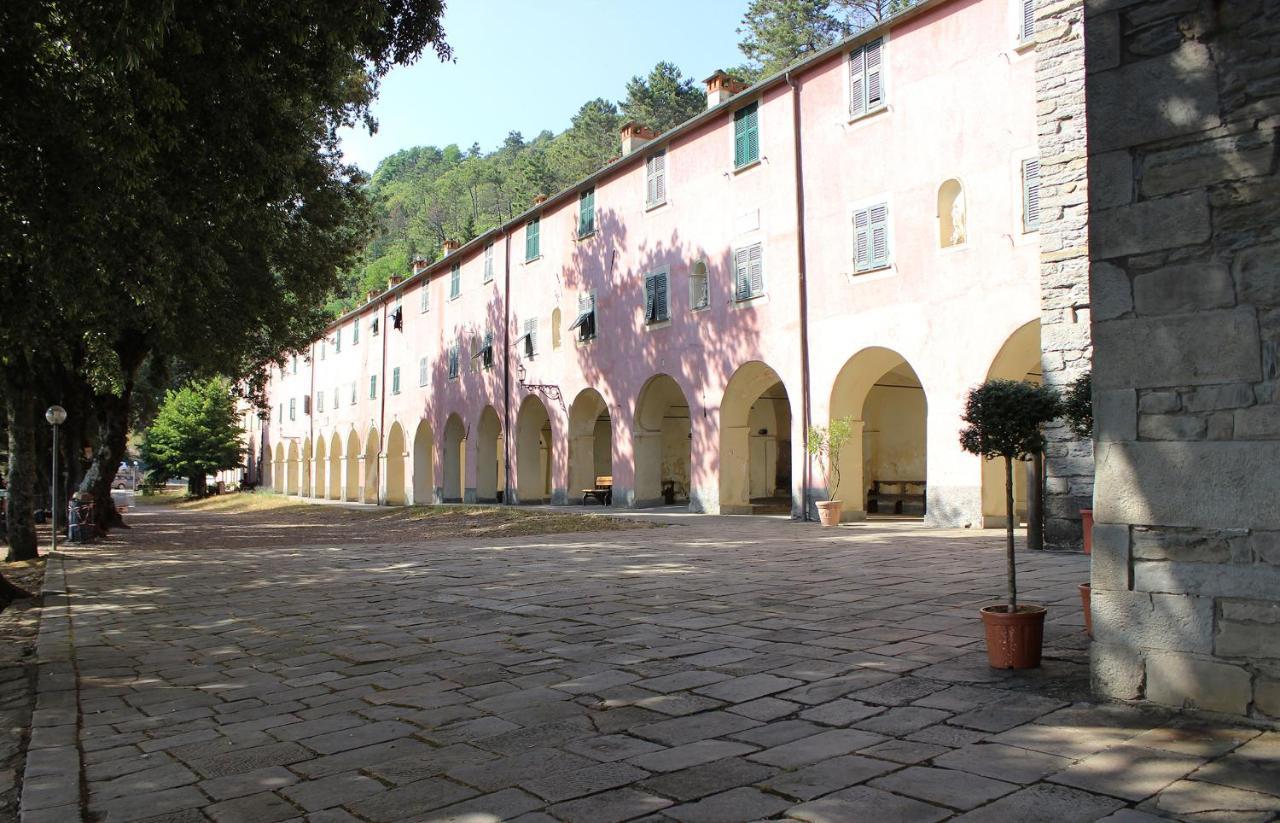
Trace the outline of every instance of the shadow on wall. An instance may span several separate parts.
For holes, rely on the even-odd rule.
[[[737,365],[758,358],[760,309],[735,302],[733,250],[712,252],[672,231],[664,241],[632,245],[626,224],[614,210],[600,210],[596,236],[575,245],[570,265],[558,275],[559,304],[565,321],[561,346],[572,350],[587,384],[599,393],[609,415],[615,505],[651,506],[671,501],[685,503],[694,511],[718,511],[719,452],[718,421],[722,392]],[[575,430],[567,457],[576,480],[587,478],[583,450],[598,448],[584,426]],[[586,340],[571,325],[589,305],[594,294],[594,338]],[[776,285],[783,289],[792,281],[777,275]]]

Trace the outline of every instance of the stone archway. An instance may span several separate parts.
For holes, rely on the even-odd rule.
[[[403,428],[397,420],[388,431],[386,446],[386,505],[402,506],[407,504],[406,489],[406,464],[407,446]]]
[[[451,414],[448,418],[444,430],[443,485],[442,498],[444,502],[464,502],[464,488],[466,451],[465,444],[467,437],[466,429],[459,415]]]
[[[497,502],[499,498],[499,491],[505,489],[505,469],[502,463],[502,426],[496,410],[490,405],[486,405],[480,415],[476,430],[476,441],[475,498],[476,502]]]
[[[568,471],[568,492],[570,500],[581,497],[584,490],[594,488],[596,476],[612,476],[612,422],[607,405],[600,393],[594,389],[588,388],[581,391],[575,399],[569,410]]]
[[[297,495],[299,488],[299,475],[301,467],[297,442],[290,441],[287,450],[285,473],[285,493],[289,495]]]
[[[315,479],[312,490],[312,496],[323,499],[327,493],[327,469],[328,465],[325,438],[321,436],[316,439],[313,464],[315,468]]]
[[[271,483],[273,491],[280,493],[284,493],[285,487],[285,451],[282,443],[277,443],[274,450],[271,466]]]
[[[849,417],[854,420],[854,434],[842,453],[840,496],[844,503],[844,519],[862,519],[866,514],[924,516],[927,487],[927,401],[924,389],[913,368],[900,354],[887,348],[873,347],[858,352],[845,363],[832,386],[830,418]]]
[[[301,448],[300,457],[301,458],[299,480],[299,492],[300,496],[307,497],[311,496],[312,445],[309,437],[304,440]]]
[[[1010,335],[995,357],[987,375],[988,379],[1023,380],[1039,384],[1043,382],[1041,363],[1040,323],[1038,319],[1026,323]],[[1005,528],[1007,520],[1005,494],[1004,466],[1002,460],[982,460],[982,524],[984,528]],[[1028,485],[1032,479],[1033,461],[1021,461],[1014,466],[1015,519],[1021,522],[1027,515]]]
[[[413,504],[418,505],[430,505],[435,502],[434,473],[434,438],[430,423],[425,419],[421,419],[415,431],[413,441]]]
[[[353,430],[348,434],[345,456],[346,463],[344,501],[355,502],[360,499],[360,460],[361,448],[358,434]]]
[[[641,507],[664,505],[669,496],[674,502],[688,504],[691,498],[691,424],[688,400],[677,382],[670,375],[658,374],[647,381],[638,396],[633,434],[634,484],[632,506]]]
[[[331,437],[329,447],[328,491],[327,498],[335,500],[342,500],[342,443],[339,434],[335,431]]]
[[[516,496],[519,502],[528,504],[549,502],[552,496],[551,474],[552,462],[552,432],[548,412],[540,398],[529,394],[522,402],[518,411],[516,436],[517,460]]]
[[[776,371],[763,362],[751,361],[738,368],[727,384],[720,408],[719,498],[721,514],[742,514],[792,511],[791,431],[792,427],[791,405],[785,386]]]
[[[366,437],[363,451],[361,457],[363,480],[361,487],[361,502],[372,504],[379,504],[379,462],[381,443],[381,438],[377,427],[371,425]]]

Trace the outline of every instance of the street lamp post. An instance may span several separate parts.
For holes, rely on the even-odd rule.
[[[57,491],[59,483],[58,478],[58,427],[65,422],[67,415],[66,409],[58,405],[53,405],[46,411],[45,418],[52,427],[52,440],[51,519],[52,526],[51,537],[51,551],[56,551],[57,545],[57,518],[58,508]]]

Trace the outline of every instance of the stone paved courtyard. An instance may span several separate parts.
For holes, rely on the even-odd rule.
[[[939,821],[1265,821],[1280,814],[1280,733],[1199,722],[1155,711],[1087,703],[1087,647],[1076,585],[1088,578],[1088,558],[1058,553],[1022,554],[1023,599],[1050,605],[1045,667],[1027,675],[996,673],[986,666],[977,608],[998,599],[1004,575],[999,533],[929,531],[912,524],[874,523],[829,531],[783,519],[686,517],[659,528],[530,538],[415,541],[402,530],[381,537],[358,524],[324,533],[252,517],[157,509],[133,517],[134,529],[106,545],[74,549],[49,564],[39,645],[41,678],[23,794],[24,821],[185,821],[577,821]]]

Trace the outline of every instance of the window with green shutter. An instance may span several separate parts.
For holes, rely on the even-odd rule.
[[[540,256],[540,242],[539,238],[540,228],[540,218],[534,218],[527,223],[525,232],[526,248],[526,262],[534,260]]]
[[[668,274],[665,270],[651,273],[646,276],[645,291],[645,323],[650,324],[663,322],[669,319],[668,284]]]
[[[739,168],[757,161],[759,156],[758,104],[754,102],[734,112],[734,136],[735,140],[734,149],[735,167]]]
[[[883,39],[879,38],[856,48],[850,54],[849,62],[850,72],[850,118],[857,117],[882,107],[885,103],[883,72],[883,56],[884,48]]]
[[[1039,163],[1038,158],[1028,158],[1022,162],[1024,230],[1030,232],[1038,229],[1040,221],[1040,196]]]
[[[579,201],[578,235],[580,239],[595,233],[595,219],[594,188],[585,191],[580,194]]]
[[[880,203],[866,208],[857,210],[853,217],[855,272],[863,272],[890,266],[891,255],[888,225],[888,211],[886,203]]]
[[[394,367],[392,374],[392,382],[391,393],[394,395],[400,395],[400,367]]]
[[[762,244],[757,243],[749,246],[740,248],[735,251],[735,300],[744,301],[763,295]]]
[[[646,161],[646,205],[653,206],[665,203],[666,195],[665,172],[665,150],[649,157]]]

